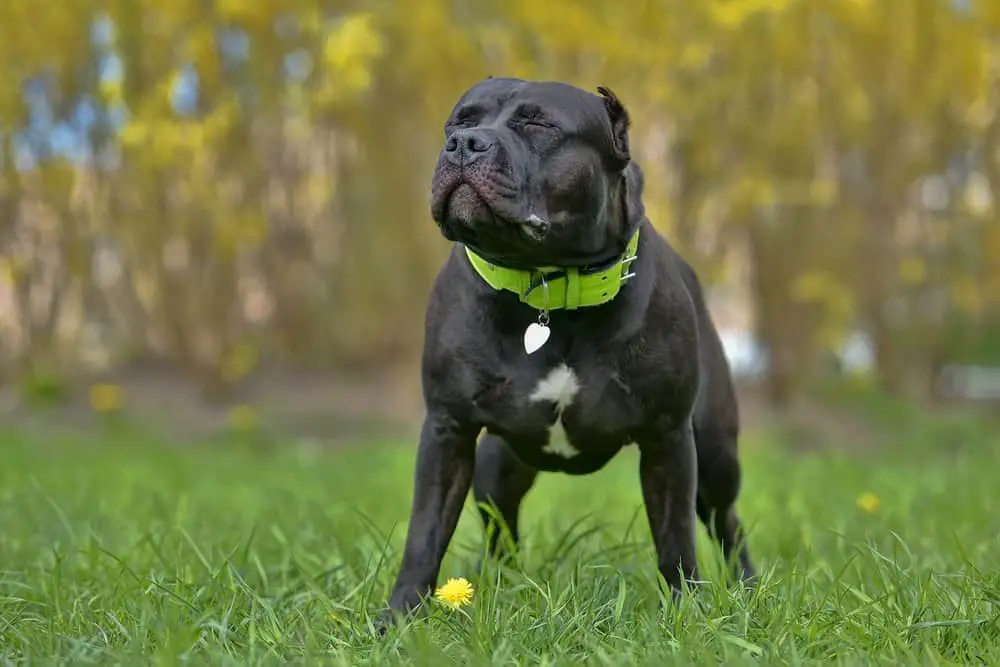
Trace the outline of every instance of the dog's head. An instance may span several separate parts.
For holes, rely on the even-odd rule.
[[[511,267],[561,266],[583,265],[606,261],[621,253],[643,215],[641,197],[642,175],[630,158],[627,111],[610,89],[598,88],[599,96],[563,83],[526,81],[512,78],[488,78],[462,94],[445,124],[445,142],[433,175],[431,210],[446,239],[463,243],[490,260]]]

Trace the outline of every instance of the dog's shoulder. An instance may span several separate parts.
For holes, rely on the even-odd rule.
[[[689,262],[682,257],[663,234],[658,231],[648,219],[643,221],[639,250],[640,260],[635,269],[637,273],[644,272],[643,280],[650,282],[650,307],[674,310],[678,308],[685,309],[691,301],[701,298],[702,293],[699,279],[696,272]]]
[[[439,391],[458,396],[467,394],[481,370],[491,363],[489,346],[470,347],[470,341],[483,338],[482,323],[488,319],[484,304],[476,295],[483,288],[475,283],[477,279],[464,256],[464,247],[456,243],[438,272],[431,288],[425,314],[422,364],[425,386],[432,385]]]
[[[458,319],[466,319],[454,317],[459,313],[469,313],[480,307],[474,296],[476,278],[466,259],[464,246],[456,243],[435,276],[430,292],[425,314],[425,326],[428,337],[454,327]]]
[[[710,319],[706,296],[701,278],[693,265],[675,249],[665,237],[657,233],[658,243],[654,243],[658,257],[659,290],[672,303],[673,307],[677,307],[676,299],[687,303],[694,313],[701,327],[708,324],[705,320]]]
[[[645,237],[639,248],[640,259],[635,269],[637,274],[643,274],[640,283],[648,296],[636,300],[636,308],[642,312],[638,318],[641,323],[637,338],[643,341],[644,346],[657,356],[659,364],[682,367],[698,356],[690,354],[699,347],[699,331],[704,325],[704,298],[700,281],[693,266],[678,253],[665,237],[647,222],[642,231]]]

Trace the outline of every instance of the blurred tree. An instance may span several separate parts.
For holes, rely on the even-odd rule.
[[[757,332],[769,353],[769,395],[785,403],[825,369],[824,358],[857,329],[873,339],[879,383],[893,392],[934,375],[956,352],[956,322],[978,331],[1000,311],[1000,51],[1000,4],[988,0],[958,4],[950,0],[642,0],[626,5],[603,0],[417,2],[306,0],[112,0],[82,0],[65,6],[7,3],[0,10],[0,268],[16,309],[1,348],[25,368],[70,369],[95,335],[116,361],[160,355],[179,362],[213,392],[240,380],[269,358],[336,367],[378,365],[412,357],[419,350],[423,299],[446,246],[429,221],[425,197],[444,118],[461,89],[490,73],[565,80],[587,87],[611,85],[633,112],[635,150],[647,173],[649,214],[712,285],[738,281],[734,267],[748,265]]]

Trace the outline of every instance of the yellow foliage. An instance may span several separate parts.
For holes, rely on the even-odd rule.
[[[229,20],[238,21],[252,17],[254,13],[254,6],[258,4],[260,0],[218,0],[217,5],[217,11],[224,17]]]
[[[0,3],[0,155],[0,206],[25,204],[46,211],[36,222],[87,238],[93,232],[121,248],[139,299],[157,331],[175,331],[160,319],[177,316],[194,329],[229,319],[217,315],[251,264],[263,258],[279,283],[288,275],[269,233],[272,220],[304,232],[306,245],[332,247],[357,265],[387,265],[376,277],[356,284],[343,280],[348,266],[311,266],[303,270],[330,282],[316,292],[349,292],[337,313],[370,328],[406,329],[361,309],[389,300],[417,313],[434,265],[425,195],[444,116],[460,90],[487,74],[565,79],[590,89],[604,83],[619,92],[633,116],[633,150],[646,172],[646,207],[655,225],[671,234],[682,228],[675,216],[693,214],[713,227],[709,233],[719,257],[736,256],[744,231],[762,208],[785,204],[805,210],[776,224],[808,225],[821,210],[844,234],[796,235],[825,270],[803,272],[787,287],[786,299],[812,304],[811,339],[829,343],[855,323],[852,271],[864,270],[853,253],[892,219],[874,219],[861,192],[868,188],[902,207],[915,180],[945,170],[949,159],[983,143],[984,133],[1000,112],[995,90],[1000,1],[973,0],[971,18],[953,10],[951,0],[716,0],[631,3],[519,0],[503,3],[457,3],[438,0],[346,4],[315,0],[136,0],[111,3]],[[27,121],[26,102],[18,83],[40,72],[51,73],[56,114],[71,115],[73,95],[128,112],[113,141],[121,160],[116,169],[87,174],[66,160],[49,161],[23,182],[11,167],[15,149],[6,138]],[[989,263],[982,277],[948,284],[958,305],[969,312],[982,308],[1000,280],[1000,224],[984,229],[949,226],[935,242],[981,248]],[[89,37],[98,14],[110,16],[112,37],[105,45],[122,63],[121,77],[80,77],[96,51]],[[224,379],[239,379],[255,366],[257,352],[238,347],[217,362]],[[190,70],[196,71],[200,96],[195,114],[179,116],[171,101]],[[160,274],[166,241],[180,237],[188,244],[187,264],[167,282]],[[929,268],[913,256],[893,268],[900,284],[927,283]],[[0,281],[13,282],[26,273],[9,259],[0,263]],[[282,65],[294,62],[303,66],[290,81]],[[715,276],[722,261],[699,258]]]
[[[237,255],[241,250],[259,247],[263,242],[267,234],[267,221],[260,214],[247,214],[241,215],[233,213],[221,215],[216,226],[215,243],[216,250],[220,256],[229,259]]]
[[[13,286],[15,279],[15,275],[13,263],[9,260],[5,258],[0,258],[0,285],[9,286]]]
[[[713,0],[709,5],[712,18],[718,25],[728,28],[733,28],[739,26],[756,14],[770,12],[781,12],[798,0]]]
[[[800,303],[823,304],[834,321],[842,321],[849,316],[852,306],[852,297],[847,287],[834,275],[825,271],[816,270],[803,273],[796,277],[791,286],[790,293],[793,300]]]
[[[709,43],[697,41],[693,41],[682,47],[677,63],[680,68],[687,69],[698,69],[704,67],[709,61],[714,51],[713,46]]]
[[[831,279],[827,274],[819,272],[808,272],[797,277],[792,284],[791,291],[792,296],[796,301],[803,302],[817,302],[822,300],[828,292]]]
[[[145,123],[136,121],[130,121],[125,124],[119,132],[119,137],[123,145],[128,148],[137,149],[142,147],[150,138],[149,126]]]
[[[958,309],[962,312],[969,315],[974,315],[980,312],[985,296],[974,278],[968,275],[963,275],[956,278],[950,289],[952,297]]]
[[[924,261],[918,257],[908,257],[901,262],[898,270],[901,281],[907,285],[918,285],[925,281],[927,273],[927,267]]]
[[[360,64],[366,64],[381,54],[383,50],[382,40],[374,26],[374,15],[367,13],[358,13],[343,19],[337,29],[330,32],[324,43],[323,53],[325,65],[335,71],[346,71]]]
[[[847,112],[852,120],[859,123],[867,123],[871,115],[871,103],[867,92],[861,89],[856,88],[852,88],[845,97],[846,107]]]
[[[329,32],[324,41],[322,51],[322,64],[325,74],[319,96],[322,102],[329,104],[346,103],[368,90],[373,81],[372,68],[376,59],[384,52],[384,41],[375,26],[375,17],[369,13],[357,13],[344,18],[334,31]]]
[[[217,83],[220,75],[218,52],[218,47],[216,43],[215,26],[208,23],[194,27],[187,39],[183,50],[194,65],[204,85],[213,86]],[[238,4],[244,5],[247,3],[239,2]],[[237,4],[230,0],[230,4]]]
[[[112,384],[96,384],[90,387],[89,394],[89,399],[91,407],[95,412],[106,413],[119,411],[123,407],[124,401],[123,391],[120,386]]]
[[[602,25],[598,13],[586,5],[572,0],[549,0],[545,3],[534,0],[513,0],[510,5],[513,14],[527,27],[538,29],[538,37],[550,48],[555,50],[568,49],[579,50],[584,39],[589,42],[588,46],[598,48],[601,41]]]
[[[830,179],[814,180],[809,187],[811,201],[817,204],[829,204],[835,201],[838,195],[838,185],[837,181]]]
[[[990,29],[996,31],[1000,30],[1000,5],[994,0],[973,0],[972,4],[974,15],[976,15],[982,23]]]
[[[109,105],[117,105],[123,102],[123,82],[121,78],[115,77],[116,78],[107,77],[100,82],[98,90],[102,99]]]
[[[812,336],[820,349],[832,349],[843,343],[843,337],[849,326],[854,304],[854,300],[848,287],[835,276],[827,271],[814,270],[803,273],[796,277],[791,286],[791,298],[797,302],[821,307],[821,318]]]
[[[733,187],[732,197],[751,206],[770,206],[778,202],[778,190],[773,182],[767,179],[749,175],[739,178]]]

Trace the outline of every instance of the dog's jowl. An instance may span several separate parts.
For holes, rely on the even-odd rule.
[[[695,536],[697,517],[709,528],[738,575],[749,578],[754,572],[735,505],[741,484],[737,448],[739,417],[729,368],[695,273],[646,219],[642,197],[643,177],[629,150],[629,117],[622,103],[606,88],[595,94],[561,83],[491,78],[474,85],[458,101],[445,125],[445,139],[432,180],[432,216],[454,249],[436,279],[427,309],[422,375],[426,414],[419,441],[413,502],[402,565],[389,602],[390,613],[410,610],[432,591],[470,486],[477,501],[494,506],[517,542],[519,506],[540,471],[585,475],[601,468],[624,446],[635,444],[639,450],[639,480],[661,574],[675,592],[696,575]],[[505,544],[490,530],[493,553]]]

